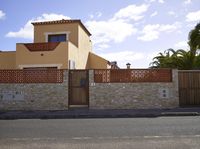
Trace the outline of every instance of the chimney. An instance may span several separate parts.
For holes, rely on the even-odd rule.
[[[128,70],[129,68],[130,70],[130,65],[132,64],[128,63],[126,65]]]

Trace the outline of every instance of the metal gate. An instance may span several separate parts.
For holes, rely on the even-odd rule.
[[[200,71],[187,71],[183,70],[185,71],[179,71],[178,75],[179,81],[179,100],[180,106],[200,106]]]
[[[88,77],[89,75],[87,70],[70,70],[69,73],[69,106],[73,107],[74,106],[88,106],[89,102],[89,81]]]

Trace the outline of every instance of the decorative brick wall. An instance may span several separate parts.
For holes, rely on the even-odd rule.
[[[89,79],[90,84],[89,91],[89,107],[92,109],[128,109],[133,108],[137,109],[160,108],[172,108],[177,107],[179,106],[178,83],[178,71],[173,69],[172,74],[172,82],[166,82],[162,83],[158,82],[142,83],[143,82],[135,83],[94,83],[94,71],[90,69],[89,75],[90,81]]]
[[[68,109],[68,71],[64,69],[64,76],[63,83],[14,83],[10,84],[6,83],[0,83],[0,110],[61,110]]]
[[[172,74],[172,82],[149,82],[141,83],[143,82],[123,83],[94,83],[94,71],[90,69],[89,74],[89,109],[128,109],[132,108],[137,109],[160,108],[173,108],[179,106],[178,83],[178,71],[173,69]],[[63,83],[0,83],[0,110],[63,110],[68,109],[68,71],[64,69],[64,76]]]

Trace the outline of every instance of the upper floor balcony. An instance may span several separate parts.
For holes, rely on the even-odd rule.
[[[52,51],[61,43],[59,42],[47,42],[43,43],[27,43],[23,45],[28,49],[28,50],[32,52],[39,51]]]
[[[65,41],[67,42],[52,42],[32,43],[17,43],[16,48],[16,65],[17,69],[20,69],[32,67],[56,67],[59,69],[67,69],[68,67],[68,62],[70,58],[71,53],[73,52],[78,53],[77,51],[78,51],[77,47],[72,43],[69,41]],[[74,54],[75,56],[77,55],[75,54]]]

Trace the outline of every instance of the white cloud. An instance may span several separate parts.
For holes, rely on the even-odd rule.
[[[99,49],[97,50],[100,50],[105,49],[111,47],[107,44],[103,43],[101,44],[99,44],[98,47]]]
[[[189,28],[189,29],[194,28],[194,23],[190,23],[185,26]]]
[[[24,26],[23,28],[20,28],[20,30],[16,32],[11,31],[6,34],[6,37],[12,37],[19,38],[32,39],[33,37],[33,27],[31,23],[32,21],[29,20]]]
[[[168,14],[174,16],[175,14],[175,12],[173,11],[168,11]]]
[[[106,21],[90,21],[86,22],[86,26],[87,25],[89,30],[92,32],[93,36],[93,40],[94,44],[103,44],[108,43],[112,41],[117,42],[115,43],[121,42],[127,37],[131,35],[137,31],[133,26],[134,25],[130,24],[124,22],[120,20],[110,20]]]
[[[104,54],[104,53],[99,55],[103,56],[101,57],[105,57],[105,58],[110,60],[111,61],[116,61],[114,60],[120,61],[124,61],[124,58],[126,58],[126,61],[130,61],[135,60],[143,59],[144,57],[143,53],[130,51],[119,51],[121,52],[116,52]]]
[[[143,4],[138,6],[134,5],[130,5],[126,7],[121,9],[113,15],[113,17],[107,20],[103,20],[99,21],[95,20],[91,20],[86,22],[86,25],[88,28],[92,33],[93,34],[92,39],[96,49],[100,50],[104,49],[108,47],[110,42],[114,42],[117,43],[122,42],[128,37],[136,33],[137,31],[133,24],[137,22],[134,21],[137,21],[143,18],[143,14],[147,11],[148,7],[148,5]]]
[[[95,17],[93,16],[95,15],[91,14],[89,15],[90,19],[93,19]]]
[[[163,0],[145,0],[145,2],[151,4],[149,3],[154,3],[154,2],[162,4],[166,2]]]
[[[6,14],[1,10],[0,11],[0,19],[3,19],[4,18]]]
[[[130,63],[131,64],[131,68],[148,68],[150,63],[154,57],[158,54],[158,51],[148,52],[139,52],[135,50],[134,51],[126,50],[124,51],[115,52],[109,53],[101,53],[97,55],[99,55],[110,61],[117,61],[118,66],[120,66],[120,68],[126,68],[126,63]]]
[[[11,31],[6,34],[6,37],[23,38],[28,39],[33,39],[33,25],[30,23],[34,22],[47,21],[55,20],[66,19],[71,19],[67,16],[65,16],[61,14],[56,14],[53,13],[49,14],[41,14],[43,15],[36,18],[34,18],[30,20],[21,28],[20,29],[20,30],[15,32]]]
[[[158,30],[160,26],[159,24],[156,24],[152,25],[146,25],[143,29],[142,31],[143,35],[138,37],[137,39],[139,40],[146,41],[151,41],[158,38],[159,36],[159,31]]]
[[[164,3],[164,0],[158,0],[159,3]]]
[[[167,14],[171,16],[178,17],[177,13],[176,13],[173,11],[168,11]]]
[[[145,2],[150,3],[158,2],[159,3],[164,3],[164,0],[145,0]]]
[[[159,31],[164,32],[168,32],[168,33],[176,31],[179,27],[180,29],[181,24],[179,22],[175,22],[177,23],[171,24],[160,25]]]
[[[143,17],[144,11],[145,13],[148,9],[149,5],[145,4],[143,4],[139,6],[135,5],[130,5],[126,7],[121,9],[116,13],[115,14],[113,18],[115,20],[123,19],[124,20],[132,20],[137,21],[143,18],[144,16]]]
[[[117,61],[118,65],[121,67],[126,67],[126,63],[128,63],[128,62],[132,64],[136,63],[139,60],[141,60],[145,58],[144,55],[144,53],[131,51],[118,51],[120,52],[115,52],[104,54],[106,53],[98,54],[99,55],[110,61]]]
[[[95,14],[91,14],[89,15],[90,19],[99,18],[103,15],[102,14],[101,12],[96,12]]]
[[[97,17],[101,17],[102,15],[102,13],[100,12],[98,12],[96,13]]]
[[[186,20],[187,22],[200,21],[200,9],[199,11],[191,12],[186,15]]]
[[[155,0],[145,0],[146,2],[150,2],[151,3],[157,1]]]
[[[184,3],[185,5],[186,3],[186,5],[191,3],[191,0],[185,0]]]
[[[187,41],[181,41],[177,43],[173,46],[176,48],[181,49],[179,48],[183,49],[187,49],[188,47]]]
[[[169,33],[175,31],[181,27],[181,24],[179,22],[175,22],[174,24],[149,24],[144,27],[142,31],[142,35],[137,38],[138,40],[145,41],[151,41],[159,38],[161,32],[164,33]]]
[[[150,16],[151,17],[153,17],[157,15],[159,13],[157,11],[153,12]]]

